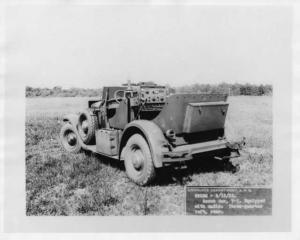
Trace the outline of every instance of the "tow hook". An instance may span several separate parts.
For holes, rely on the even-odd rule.
[[[246,144],[245,140],[246,140],[244,136],[241,141],[231,142],[227,142],[226,145],[231,151],[231,152],[230,156],[225,156],[221,157],[215,156],[214,158],[218,160],[231,160],[229,159],[240,157],[240,153],[239,150],[243,149],[243,148]]]

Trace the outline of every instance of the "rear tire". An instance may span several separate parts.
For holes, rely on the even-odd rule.
[[[91,114],[87,109],[86,111],[84,111],[79,115],[78,124],[78,131],[81,138],[84,143],[87,144],[91,143],[95,138],[95,133],[97,126],[97,118],[96,116]]]
[[[65,150],[71,153],[77,153],[81,151],[81,146],[78,140],[78,137],[74,128],[70,123],[66,123],[68,124],[63,125],[60,132],[60,139],[61,143]]]
[[[143,186],[148,184],[155,178],[156,174],[155,167],[154,168],[152,157],[149,146],[144,137],[139,134],[133,134],[129,139],[125,147],[125,153],[124,155],[126,172],[129,178],[139,185]]]

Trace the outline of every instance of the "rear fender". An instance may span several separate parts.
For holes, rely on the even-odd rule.
[[[119,151],[119,159],[124,160],[122,156],[123,156],[122,150],[125,147],[128,140],[132,135],[138,133],[142,135],[146,140],[148,142],[152,157],[154,165],[156,168],[162,167],[163,160],[163,156],[162,152],[169,148],[168,147],[168,142],[163,133],[161,129],[154,123],[150,121],[144,120],[136,120],[129,123],[124,130],[121,139]]]

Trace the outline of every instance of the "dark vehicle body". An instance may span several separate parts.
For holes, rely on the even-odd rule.
[[[156,169],[171,164],[191,160],[195,154],[208,153],[220,160],[226,160],[238,155],[238,148],[227,141],[224,135],[224,127],[228,106],[226,94],[211,94],[207,93],[187,94],[169,94],[167,87],[149,83],[129,84],[116,87],[103,87],[102,99],[89,101],[87,110],[78,115],[74,114],[66,115],[63,120],[65,123],[60,134],[62,144],[68,152],[77,152],[83,149],[123,161],[128,175],[136,184],[145,185],[154,179]]]

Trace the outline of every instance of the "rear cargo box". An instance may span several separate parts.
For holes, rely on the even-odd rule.
[[[189,133],[198,132],[224,128],[225,120],[226,115],[228,107],[228,103],[224,102],[202,102],[198,103],[189,103],[186,108],[185,116],[183,126],[183,133]]]
[[[177,94],[171,95],[167,97],[166,102],[160,113],[153,120],[162,130],[164,132],[171,129],[178,135],[184,133],[184,125],[187,109],[188,107],[188,114],[195,114],[196,119],[189,123],[189,119],[186,120],[186,127],[185,131],[190,132],[194,129],[193,125],[203,125],[198,128],[204,131],[211,129],[215,129],[222,124],[218,124],[215,128],[212,124],[207,125],[207,129],[205,128],[205,124],[206,120],[201,117],[199,120],[199,116],[194,113],[193,108],[197,108],[197,104],[203,104],[203,107],[207,102],[207,106],[212,103],[211,107],[214,108],[214,105],[219,104],[217,105],[227,106],[226,102],[227,98],[227,94],[215,94],[201,93],[199,94]],[[208,117],[215,121],[214,116]],[[222,113],[219,111],[217,111],[217,116]],[[224,118],[221,116],[224,121],[226,119]],[[196,105],[190,105],[196,103]],[[201,119],[201,122],[198,121]]]
[[[101,129],[96,131],[96,151],[99,153],[101,153],[112,156],[118,154],[119,138],[119,130],[103,129]]]

